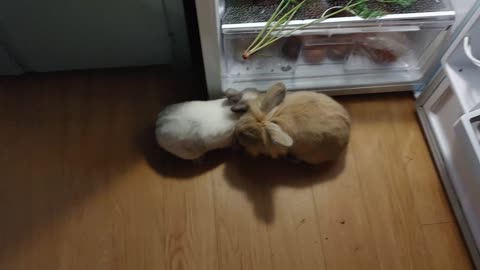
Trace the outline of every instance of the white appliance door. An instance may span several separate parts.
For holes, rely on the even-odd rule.
[[[450,48],[452,43],[456,40],[466,25],[474,15],[475,11],[479,8],[480,4],[480,0],[452,0],[451,3],[455,12],[455,22],[451,29],[447,38],[448,42],[444,42],[444,45],[438,45],[437,51],[428,64],[429,66],[424,78],[415,91],[416,92],[416,96],[420,96],[428,87],[434,79],[435,76],[442,70],[441,59],[446,53],[446,51]]]
[[[442,59],[442,68],[428,86],[417,101],[417,109],[442,180],[476,266],[480,269],[480,109],[480,59],[480,30],[480,5],[477,1],[467,16],[466,21],[458,23],[459,27],[454,41],[449,47]]]
[[[476,110],[462,116],[454,125],[454,131],[458,145],[458,150],[463,151],[458,154],[463,155],[463,159],[459,161],[457,165],[458,169],[458,177],[463,181],[453,182],[458,193],[465,215],[470,226],[473,235],[478,247],[480,243],[480,110]]]

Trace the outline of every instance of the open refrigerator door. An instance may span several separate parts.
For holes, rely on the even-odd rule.
[[[471,11],[466,15],[463,23],[458,22],[459,27],[454,41],[449,47],[442,61],[441,69],[422,94],[417,101],[417,110],[444,185],[470,251],[477,268],[480,268],[480,59],[480,1],[470,1]]]
[[[316,90],[346,94],[370,91],[386,91],[413,90],[419,85],[434,63],[439,62],[439,50],[447,37],[448,31],[455,22],[455,11],[448,0],[417,0],[409,8],[386,8],[386,15],[378,18],[364,19],[346,12],[311,25],[288,35],[276,43],[253,55],[248,59],[243,59],[242,54],[266,24],[279,2],[275,0],[197,0],[197,8],[206,76],[210,97],[220,96],[227,88],[243,89],[252,87],[264,89],[276,81],[283,81],[290,90]],[[299,26],[311,22],[336,5],[340,1],[319,0],[309,2],[280,30],[286,33]],[[372,3],[381,3],[373,0]]]

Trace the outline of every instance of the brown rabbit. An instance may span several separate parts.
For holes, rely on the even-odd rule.
[[[286,156],[290,156],[310,164],[317,164],[322,162],[336,159],[345,149],[348,143],[350,134],[350,118],[346,110],[338,103],[331,98],[323,94],[312,92],[296,92],[286,95],[285,84],[277,83],[269,89],[267,93],[248,103],[248,112],[240,118],[236,125],[234,135],[239,144],[245,148],[251,155],[256,156],[261,154],[276,158]]]

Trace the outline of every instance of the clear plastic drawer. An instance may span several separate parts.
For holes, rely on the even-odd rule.
[[[377,32],[338,34],[315,34],[291,36],[283,39],[246,59],[241,58],[243,53],[254,39],[255,34],[244,34],[224,35],[223,44],[224,48],[224,77],[232,82],[239,81],[250,81],[284,79],[319,78],[337,76],[342,76],[346,78],[351,75],[371,75],[388,73],[400,75],[402,81],[412,82],[418,80],[422,75],[422,68],[432,54],[431,45],[443,31],[436,30],[419,30],[419,28],[408,28],[408,31],[400,32]]]

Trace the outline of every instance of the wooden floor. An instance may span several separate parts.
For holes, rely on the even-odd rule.
[[[345,158],[335,164],[312,168],[264,159],[253,160],[240,153],[220,152],[211,154],[203,164],[193,164],[176,160],[155,147],[152,127],[157,113],[167,104],[197,97],[188,82],[175,80],[158,69],[132,70],[37,75],[0,81],[0,270],[40,269],[51,270],[192,269],[215,270],[256,269],[262,270],[355,269],[423,269],[460,270],[472,267],[416,119],[413,99],[409,93],[343,97],[338,99],[351,111],[353,119],[352,140]]]

